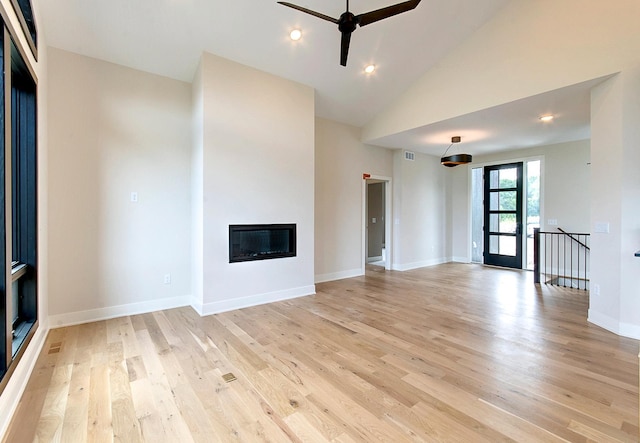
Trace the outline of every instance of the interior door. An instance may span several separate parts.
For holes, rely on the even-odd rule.
[[[523,162],[489,166],[484,167],[484,264],[522,269],[522,219],[523,197]]]

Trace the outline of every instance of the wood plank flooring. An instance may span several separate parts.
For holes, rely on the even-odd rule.
[[[182,308],[51,330],[4,442],[260,442],[395,442],[414,441],[437,442],[638,442],[638,342],[617,336],[586,322],[588,303],[586,291],[533,285],[531,273],[460,264],[448,264],[401,273],[369,267],[366,276],[317,285],[317,295],[200,318],[191,308]],[[222,376],[232,372],[238,379],[227,384]]]

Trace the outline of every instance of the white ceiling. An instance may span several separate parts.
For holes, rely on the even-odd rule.
[[[312,87],[316,90],[316,115],[356,126],[363,126],[451,50],[471,35],[507,4],[509,0],[423,0],[416,9],[356,30],[352,37],[347,68],[339,65],[340,32],[334,24],[283,6],[272,0],[33,0],[40,12],[39,28],[51,46],[191,83],[203,50]],[[462,144],[476,153],[587,138],[589,122],[588,85],[581,85],[395,135],[373,142],[382,146],[410,149],[439,156],[451,135],[462,135]],[[344,0],[289,0],[295,4],[338,18],[345,9]],[[401,0],[350,0],[350,9],[355,15],[397,3]],[[559,117],[541,131],[536,115],[543,112],[555,112]],[[301,40],[293,43],[288,37],[289,31],[297,26],[304,32]],[[376,72],[368,77],[362,69],[371,62],[377,66]],[[489,135],[472,145],[478,133]]]
[[[427,154],[441,156],[449,145],[452,136],[461,136],[461,142],[451,147],[449,154],[462,153],[481,155],[505,150],[520,149],[586,139],[590,138],[590,96],[592,88],[608,77],[602,77],[494,107],[374,140],[372,144],[393,148],[401,148]],[[539,117],[552,114],[555,118],[550,122],[542,122]]]

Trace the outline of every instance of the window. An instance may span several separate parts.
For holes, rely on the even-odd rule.
[[[0,273],[0,332],[0,392],[5,385],[12,371],[37,327],[37,89],[35,76],[25,61],[25,57],[13,42],[7,28],[3,26],[0,36],[0,58],[4,68],[0,75],[0,168],[0,268],[5,271]]]
[[[30,0],[11,0],[12,5],[18,17],[20,24],[35,58],[37,58],[37,30],[32,6]]]
[[[35,321],[37,308],[36,278],[35,271],[37,263],[37,249],[36,158],[36,84],[14,45],[11,43],[11,177],[12,257],[11,270],[12,314],[10,319],[12,323],[12,356],[15,354]]]

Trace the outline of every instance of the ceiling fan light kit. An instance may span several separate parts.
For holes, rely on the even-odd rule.
[[[461,142],[461,136],[453,136],[451,139],[451,143],[443,155],[441,159],[441,164],[446,167],[454,167],[459,165],[471,163],[472,161],[472,155],[468,154],[457,154],[446,156],[447,152],[453,145]]]
[[[349,11],[349,0],[346,0],[346,11],[337,19],[321,13],[287,2],[276,2],[282,5],[292,8],[338,25],[338,28],[341,33],[341,47],[340,64],[346,67],[350,42],[352,33],[356,30],[357,26],[361,27],[393,16],[401,13],[409,11],[417,7],[421,0],[412,0],[403,2],[376,10],[361,14],[355,15]]]

